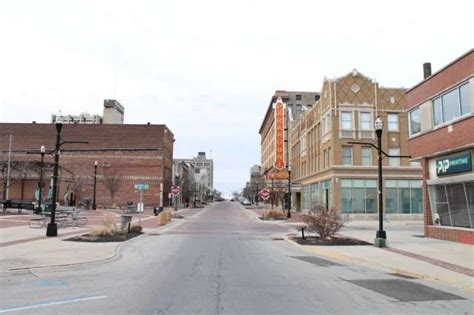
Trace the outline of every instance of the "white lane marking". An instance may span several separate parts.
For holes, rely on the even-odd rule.
[[[107,296],[90,296],[88,297],[82,297],[72,298],[61,300],[46,302],[36,304],[21,306],[8,308],[4,309],[0,309],[0,313],[4,313],[23,310],[31,309],[40,307],[58,305],[70,303],[86,301],[100,299],[107,298]]]

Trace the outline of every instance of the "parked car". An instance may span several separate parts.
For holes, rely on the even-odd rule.
[[[251,203],[248,199],[244,198],[241,200],[241,204],[245,206],[250,206],[251,204]]]

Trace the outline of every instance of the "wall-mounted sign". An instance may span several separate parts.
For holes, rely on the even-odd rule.
[[[282,169],[285,167],[284,148],[284,125],[285,109],[285,105],[279,96],[277,100],[273,105],[274,109],[275,127],[275,152],[276,156],[274,166],[277,169]]]
[[[436,160],[436,168],[437,176],[442,176],[472,171],[472,156],[470,151],[466,151],[468,152],[464,152],[443,157]]]

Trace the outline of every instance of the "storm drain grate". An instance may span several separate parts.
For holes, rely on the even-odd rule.
[[[292,258],[298,259],[304,261],[321,267],[336,266],[342,266],[342,265],[328,260],[312,256],[292,256]]]
[[[349,282],[372,291],[394,298],[402,302],[426,301],[443,300],[464,300],[464,298],[442,291],[435,289],[416,283],[399,279],[376,279],[371,280],[346,280]]]

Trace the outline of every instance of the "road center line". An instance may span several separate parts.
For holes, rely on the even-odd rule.
[[[106,298],[108,297],[103,295],[101,296],[82,296],[74,298],[65,299],[61,300],[45,302],[36,304],[21,306],[12,307],[4,309],[0,309],[0,313],[4,313],[17,311],[36,308],[40,307],[58,305],[71,303],[87,301]]]

